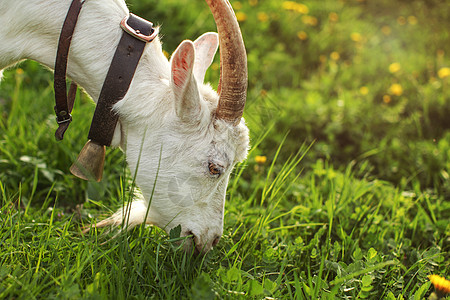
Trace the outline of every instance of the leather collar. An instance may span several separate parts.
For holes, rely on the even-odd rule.
[[[78,18],[80,12],[82,7],[82,2],[79,0],[73,0],[65,19],[60,35],[58,46],[54,72],[54,82],[55,100],[56,104],[54,108],[56,115],[56,119],[59,126],[55,133],[56,140],[62,140],[65,132],[72,120],[71,112],[73,107],[74,101],[76,95],[77,85],[73,83],[69,91],[69,96],[67,95],[66,80],[66,74],[68,55],[72,38]]]
[[[152,41],[158,35],[158,29],[154,28],[152,23],[131,13],[123,19],[120,25],[123,30],[123,33],[114,55],[101,90],[92,121],[88,137],[90,145],[94,144],[98,147],[110,146],[118,119],[118,115],[113,110],[114,104],[123,99],[128,90],[143,52],[146,44]],[[66,82],[66,73],[69,48],[83,1],[73,0],[68,12],[61,31],[55,65],[54,83],[57,121],[59,125],[55,135],[58,140],[62,140],[64,133],[72,120],[70,113],[72,109],[76,91],[76,84],[73,83],[67,97]],[[72,170],[77,163],[70,170],[79,178],[101,180],[101,174],[82,174],[91,172],[87,166],[78,166],[89,170]],[[83,154],[83,149],[79,157]]]

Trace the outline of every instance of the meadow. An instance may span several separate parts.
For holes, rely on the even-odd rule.
[[[103,182],[97,183],[80,181],[69,174],[68,169],[85,142],[94,106],[86,94],[78,93],[73,114],[74,119],[63,142],[54,141],[53,74],[36,63],[27,61],[5,71],[0,90],[0,299],[390,299],[427,299],[434,290],[428,275],[435,274],[450,278],[450,5],[441,0],[326,0],[322,1],[232,0],[248,51],[249,77],[248,99],[244,116],[251,132],[251,150],[247,160],[235,168],[228,188],[223,237],[217,246],[204,257],[191,256],[182,251],[177,243],[180,232],[173,229],[169,235],[159,228],[144,226],[116,235],[100,230],[81,235],[83,226],[102,219],[133,198],[133,179],[126,167],[123,154],[117,149],[108,149]],[[194,39],[205,32],[216,30],[206,3],[200,0],[129,0],[131,11],[162,26],[163,47],[169,55],[183,39]],[[217,56],[205,79],[217,87],[220,60]]]

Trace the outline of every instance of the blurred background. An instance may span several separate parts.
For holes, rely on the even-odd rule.
[[[371,176],[403,185],[418,181],[422,187],[438,189],[450,198],[449,174],[450,170],[450,41],[449,31],[450,7],[448,0],[336,0],[314,1],[245,0],[231,1],[240,23],[248,53],[250,89],[245,115],[254,138],[271,130],[258,149],[259,154],[272,157],[285,135],[289,132],[281,154],[284,158],[296,152],[302,143],[315,143],[301,164],[306,167],[316,163],[318,159],[329,162],[337,168],[346,167],[349,163],[363,165],[364,176]],[[165,49],[170,54],[182,39],[194,39],[206,31],[215,30],[214,22],[204,1],[180,0],[153,1],[149,0],[129,0],[131,9],[161,24]],[[218,77],[218,59],[206,79],[216,85]],[[187,8],[180,11],[180,3]]]

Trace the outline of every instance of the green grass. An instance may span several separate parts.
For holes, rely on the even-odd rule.
[[[283,9],[283,1],[270,0],[232,2],[238,13],[249,54],[250,90],[245,116],[251,131],[253,147],[247,161],[236,168],[229,184],[223,237],[218,246],[204,257],[190,257],[176,245],[179,233],[174,229],[170,235],[155,227],[140,227],[117,236],[99,230],[81,235],[83,226],[105,217],[131,198],[132,180],[120,151],[108,149],[104,180],[100,183],[87,183],[73,178],[67,170],[85,141],[94,107],[86,95],[78,95],[74,110],[74,120],[62,142],[56,142],[53,135],[56,128],[53,111],[52,74],[31,61],[5,72],[0,91],[0,299],[129,299],[154,298],[158,299],[265,298],[290,299],[426,299],[434,289],[426,277],[432,273],[450,278],[450,108],[449,77],[439,77],[439,71],[450,66],[449,7],[439,1],[304,1],[308,14]],[[157,23],[163,23],[164,48],[170,53],[182,39],[195,37],[215,26],[203,1],[181,0],[130,0],[133,11]],[[218,70],[207,73],[207,79],[217,84]],[[394,82],[402,87],[401,95],[388,90]],[[388,66],[397,62],[401,69],[391,73]],[[257,155],[267,156],[267,163],[258,162]]]

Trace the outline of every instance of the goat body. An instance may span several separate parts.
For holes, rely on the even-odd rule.
[[[192,241],[199,252],[206,252],[217,243],[222,233],[225,197],[229,176],[236,163],[245,159],[249,145],[248,130],[241,118],[234,124],[216,117],[220,97],[209,85],[203,83],[205,73],[212,61],[218,47],[218,34],[206,33],[193,42],[186,40],[181,43],[169,62],[164,55],[158,37],[146,46],[130,87],[125,97],[113,107],[119,117],[112,144],[121,148],[126,154],[126,158],[132,174],[137,174],[136,180],[142,195],[132,202],[126,219],[130,228],[144,222],[161,227],[168,231],[181,223],[183,236],[193,235]],[[24,59],[31,59],[53,69],[60,31],[70,4],[72,0],[0,0],[0,70]],[[68,62],[67,75],[85,89],[96,103],[115,50],[122,34],[120,22],[129,12],[123,0],[89,0],[84,3],[73,37]],[[124,219],[123,208],[111,217],[101,222],[96,226],[119,225]]]

